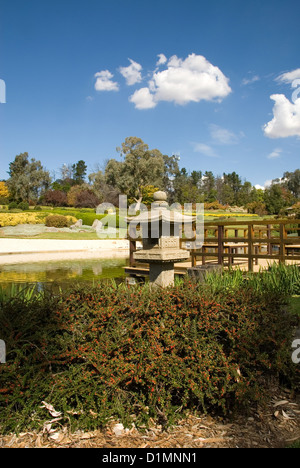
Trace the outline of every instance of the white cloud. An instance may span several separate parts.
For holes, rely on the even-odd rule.
[[[239,137],[232,132],[226,129],[213,124],[211,125],[210,126],[210,132],[213,139],[218,143],[228,145],[234,144],[238,143]]]
[[[167,61],[167,59],[165,55],[164,54],[160,54],[158,55],[159,59],[156,64],[158,66],[165,64]]]
[[[270,97],[275,103],[273,110],[273,119],[264,126],[264,133],[266,137],[273,138],[283,138],[295,136],[300,136],[300,98],[296,99],[294,103],[290,102],[285,95],[281,94],[275,94]]]
[[[97,79],[95,85],[95,89],[98,91],[118,91],[119,87],[118,83],[112,81],[112,79],[114,75],[107,70],[106,70],[98,72],[94,75]]]
[[[267,156],[268,159],[274,159],[279,158],[282,152],[282,149],[278,148],[276,149]]]
[[[147,109],[147,102],[151,108],[156,106],[158,102],[163,101],[173,102],[180,105],[184,105],[190,102],[199,102],[203,100],[211,101],[216,100],[220,101],[228,95],[231,91],[228,80],[218,67],[214,66],[207,61],[205,57],[199,55],[191,54],[184,60],[174,56],[168,61],[166,70],[154,72],[148,88],[142,88],[139,94],[135,93],[129,100],[135,104],[138,96],[139,108]],[[144,95],[145,101],[141,102]]]
[[[141,70],[142,70],[142,66],[136,62],[130,59],[129,58],[130,64],[128,67],[120,67],[119,70],[122,75],[126,80],[127,85],[133,85],[137,83],[142,81]]]
[[[217,155],[212,147],[206,144],[200,143],[194,143],[193,142],[194,152],[197,152],[209,157],[217,157]]]
[[[283,83],[292,83],[294,80],[299,79],[300,79],[300,68],[289,72],[287,72],[280,75],[280,76],[275,80]]]
[[[258,191],[258,189],[265,190],[272,185],[272,180],[266,180],[264,184],[264,186],[260,185],[261,184],[256,184],[255,187]]]
[[[245,85],[254,84],[252,83],[256,82],[260,80],[260,77],[257,75],[254,76],[250,78],[246,78],[242,80],[242,85],[247,86]]]
[[[153,108],[156,106],[156,102],[154,102],[153,96],[150,92],[148,88],[142,88],[138,90],[129,98],[130,102],[134,103],[136,108],[141,110],[144,109],[148,109]]]

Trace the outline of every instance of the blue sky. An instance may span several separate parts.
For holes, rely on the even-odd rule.
[[[180,166],[190,170],[211,170],[216,175],[235,171],[253,184],[264,186],[266,182],[300,167],[300,98],[299,29],[300,2],[292,0],[283,1],[271,0],[217,0],[210,2],[199,0],[111,0],[107,1],[97,0],[0,0],[0,78],[6,83],[6,103],[0,103],[0,178],[7,178],[8,165],[16,155],[26,151],[58,177],[61,164],[71,164],[81,159],[87,161],[89,173],[97,166],[103,167],[107,159],[119,156],[115,149],[129,136],[141,137],[151,148],[158,148],[163,154],[180,154]]]

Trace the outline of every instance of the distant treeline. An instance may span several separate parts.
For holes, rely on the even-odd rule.
[[[120,194],[127,195],[129,203],[142,203],[149,205],[153,199],[153,193],[158,190],[167,191],[169,203],[205,203],[212,208],[224,209],[227,205],[245,207],[251,213],[276,215],[285,212],[286,208],[300,205],[300,169],[290,172],[285,172],[281,178],[273,180],[271,185],[263,189],[256,188],[248,180],[242,180],[241,176],[235,172],[216,175],[209,171],[190,171],[179,167],[179,157],[164,155],[157,149],[151,149],[138,137],[128,137],[118,150],[120,159],[109,159],[103,169],[87,174],[87,163],[82,160],[70,165],[65,164],[59,169],[60,175],[58,179],[51,177],[49,172],[42,166],[41,162],[29,157],[28,153],[19,154],[9,165],[9,178],[5,181],[0,182],[0,204],[25,202],[32,205],[71,206],[81,208],[95,208],[99,203],[108,202],[117,206]]]

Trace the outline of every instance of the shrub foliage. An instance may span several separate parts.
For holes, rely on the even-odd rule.
[[[92,429],[104,425],[110,417],[120,418],[124,424],[147,423],[150,417],[157,418],[164,424],[172,423],[175,417],[185,411],[229,410],[260,400],[265,392],[261,382],[269,377],[285,378],[291,385],[296,377],[297,366],[292,364],[290,351],[292,318],[282,312],[279,298],[259,294],[250,288],[213,297],[196,284],[188,281],[163,291],[150,291],[148,287],[129,287],[103,283],[87,289],[76,288],[58,298],[47,296],[27,301],[19,296],[1,305],[0,328],[7,346],[7,363],[0,366],[0,424],[2,432],[19,431],[30,428],[39,428],[50,418],[41,401],[46,401],[62,414],[59,424],[70,424],[71,428]]]
[[[45,221],[45,225],[48,227],[52,227],[61,228],[68,227],[75,222],[76,222],[76,218],[70,217],[71,216],[55,215],[50,215],[46,217]]]
[[[37,213],[31,212],[25,213],[19,212],[17,213],[0,213],[0,227],[11,226],[15,226],[21,224],[43,224],[44,222],[44,217],[42,213]]]

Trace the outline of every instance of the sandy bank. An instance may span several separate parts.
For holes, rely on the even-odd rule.
[[[124,239],[116,240],[109,239],[89,240],[65,240],[43,239],[0,239],[0,264],[29,263],[33,262],[82,259],[127,257],[129,254],[129,241]]]

